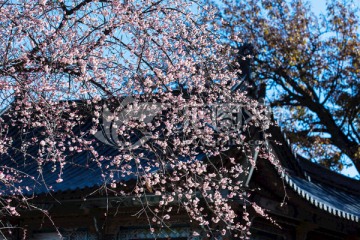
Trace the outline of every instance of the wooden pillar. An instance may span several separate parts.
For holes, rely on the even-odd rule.
[[[308,232],[309,232],[317,227],[313,224],[308,222],[304,222],[297,226],[296,229],[296,240],[306,240]]]
[[[118,229],[117,221],[112,217],[101,218],[99,217],[94,219],[94,224],[99,237],[99,240],[115,240],[116,238],[117,233]]]

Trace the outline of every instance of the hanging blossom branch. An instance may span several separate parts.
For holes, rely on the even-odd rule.
[[[69,159],[86,152],[90,162],[96,163],[102,174],[107,192],[111,194],[135,196],[142,201],[143,209],[138,213],[148,218],[151,231],[157,226],[165,226],[174,211],[174,205],[178,205],[211,236],[230,234],[241,237],[246,236],[249,226],[248,214],[244,211],[242,220],[234,206],[242,204],[246,207],[247,198],[244,194],[243,176],[247,170],[243,165],[244,155],[254,165],[253,150],[260,151],[264,159],[272,157],[267,151],[262,138],[253,146],[251,139],[259,132],[264,132],[270,124],[266,109],[256,101],[248,98],[245,92],[234,92],[230,89],[236,82],[238,73],[230,70],[227,63],[230,49],[222,45],[219,36],[211,32],[201,19],[201,12],[206,11],[208,20],[214,16],[215,11],[199,1],[178,0],[174,1],[94,1],[90,0],[76,1],[0,1],[0,36],[0,94],[3,107],[10,106],[1,117],[1,140],[0,153],[3,159],[10,159],[13,164],[10,169],[2,165],[0,174],[2,213],[8,215],[19,215],[18,209],[30,208],[28,193],[35,191],[39,185],[46,185],[45,191],[51,192],[52,186],[45,181],[44,174],[57,174],[57,184],[63,181],[64,167],[72,163]],[[28,176],[21,170],[34,163],[38,170],[36,176]],[[98,149],[104,145],[117,148],[117,153],[110,156]],[[159,202],[155,207],[146,200],[149,194],[159,196]],[[27,187],[22,184],[24,178],[34,179],[34,183]],[[131,186],[121,180],[126,177],[136,181]],[[241,112],[246,112],[247,120],[242,116],[234,121],[234,116]],[[51,164],[52,173],[45,173],[42,168]],[[262,212],[255,204],[256,212]]]

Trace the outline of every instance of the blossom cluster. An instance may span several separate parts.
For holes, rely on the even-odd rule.
[[[246,92],[234,92],[230,89],[238,79],[237,72],[228,67],[230,48],[221,44],[220,36],[212,32],[204,21],[213,18],[216,12],[201,1],[172,0],[82,1],[11,0],[3,3],[0,9],[0,96],[3,107],[9,106],[0,118],[0,153],[4,159],[22,155],[23,164],[36,163],[39,175],[52,174],[58,176],[55,184],[64,182],[62,176],[66,165],[70,164],[69,158],[86,151],[91,162],[95,162],[102,171],[109,194],[134,196],[144,202],[142,212],[151,213],[149,220],[150,229],[154,229],[154,225],[165,226],[175,209],[174,205],[180,205],[189,216],[190,221],[196,221],[211,234],[234,234],[243,237],[249,224],[241,224],[241,218],[236,206],[245,204],[243,176],[248,169],[243,169],[240,156],[247,155],[251,161],[251,149],[256,147],[265,152],[264,145],[252,146],[249,132],[266,130],[269,125],[266,109],[256,101],[247,97]],[[16,208],[32,207],[26,193],[37,186],[21,186],[21,179],[28,178],[40,181],[21,172],[21,162],[11,167],[0,165],[0,181],[5,187],[0,189],[4,213],[17,216]],[[252,117],[228,133],[225,128],[218,128],[212,106],[230,103],[237,104]],[[117,148],[117,154],[110,156],[98,149],[99,144],[110,145]],[[130,176],[137,181],[133,186],[120,181],[117,176]],[[161,197],[156,205],[146,202],[146,196],[152,194]],[[44,164],[52,164],[51,173],[42,172]],[[109,135],[100,139],[98,132],[102,129]],[[229,158],[228,151],[233,147],[237,153]],[[130,96],[134,99],[124,105],[124,99]],[[235,139],[232,145],[228,144],[230,139]],[[51,192],[52,187],[43,182]],[[134,141],[141,141],[134,147]],[[143,102],[148,108],[145,112]]]

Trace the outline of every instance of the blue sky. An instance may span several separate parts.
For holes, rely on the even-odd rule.
[[[310,0],[310,1],[312,5],[312,11],[317,14],[325,13],[326,11],[326,1],[324,0]],[[359,173],[357,171],[354,166],[353,166],[343,170],[341,173],[347,176],[352,177],[360,177]],[[360,6],[360,0],[355,0],[354,3],[358,6]]]
[[[312,11],[313,11],[318,14],[321,13],[325,13],[326,7],[326,0],[308,0],[311,2],[312,6]],[[355,5],[358,7],[360,7],[360,0],[353,0]]]
[[[318,14],[319,13],[325,13],[326,5],[326,1],[324,0],[310,0],[310,1],[312,5],[312,9],[314,12]]]

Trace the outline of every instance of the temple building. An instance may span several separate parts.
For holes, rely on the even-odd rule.
[[[201,233],[201,228],[194,223],[190,223],[186,213],[181,211],[170,219],[169,228],[157,229],[155,235],[149,231],[149,221],[142,216],[138,217],[142,202],[130,196],[126,197],[113,196],[106,193],[108,184],[96,162],[90,161],[87,152],[69,153],[62,177],[65,181],[58,183],[56,174],[49,174],[52,170],[52,164],[44,164],[40,175],[37,163],[27,159],[25,155],[15,150],[9,150],[12,157],[1,156],[2,164],[11,167],[15,167],[32,176],[38,176],[37,182],[32,179],[26,179],[21,183],[24,187],[34,185],[26,194],[34,197],[31,201],[33,211],[26,210],[20,211],[20,216],[1,220],[15,226],[8,239],[43,239],[52,240],[59,239],[59,232],[66,240],[114,239],[118,240],[171,239],[183,240],[188,239],[209,239],[201,236],[193,236],[194,229]],[[267,145],[285,170],[281,175],[269,161],[258,159],[255,166],[246,177],[247,191],[252,193],[250,199],[268,211],[269,216],[277,223],[275,224],[254,212],[250,212],[251,222],[251,234],[250,239],[268,240],[301,240],[324,239],[334,240],[339,239],[360,239],[360,181],[346,177],[322,167],[293,153],[287,140],[278,127],[271,127],[270,132],[272,136]],[[98,144],[96,149],[110,158],[116,155],[117,149],[110,146]],[[149,193],[147,200],[149,204],[158,202],[160,197]],[[132,178],[125,176],[118,176],[117,180],[131,184]],[[16,126],[9,129],[9,135],[15,137],[19,132]],[[49,219],[43,212],[34,210],[36,207],[48,210]],[[39,150],[35,147],[28,151],[35,153]],[[14,149],[21,143],[14,140]],[[242,212],[242,205],[236,210]],[[221,239],[232,239],[226,236]],[[83,125],[88,128],[89,123]],[[46,186],[53,186],[49,190]],[[45,181],[47,185],[40,183]]]

